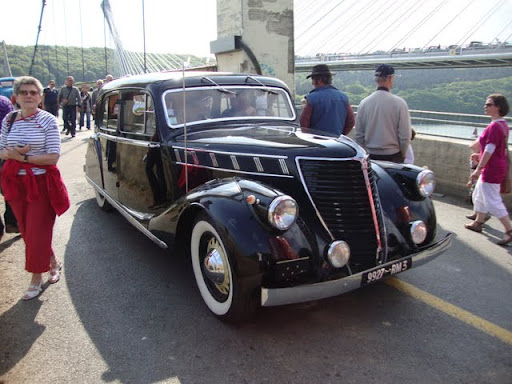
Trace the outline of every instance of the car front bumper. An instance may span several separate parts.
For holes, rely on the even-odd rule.
[[[356,289],[364,285],[363,276],[366,278],[369,271],[365,271],[336,280],[285,288],[261,288],[261,306],[276,306],[311,301],[336,296]],[[407,270],[422,265],[432,260],[444,252],[451,246],[452,234],[448,233],[445,237],[431,246],[419,252],[400,259],[394,260],[378,266],[370,271],[387,269],[388,270],[393,269],[393,275],[402,271],[394,271],[394,266],[400,263],[409,261],[413,264]]]

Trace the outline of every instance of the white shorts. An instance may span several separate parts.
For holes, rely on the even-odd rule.
[[[508,212],[503,202],[500,192],[500,184],[489,183],[481,181],[481,177],[479,177],[472,195],[472,198],[475,212],[489,213],[498,218],[503,218],[504,216],[508,216]]]

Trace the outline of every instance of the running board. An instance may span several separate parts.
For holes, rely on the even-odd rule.
[[[142,214],[129,209],[124,206],[113,199],[105,192],[94,182],[87,176],[86,177],[87,181],[95,188],[97,192],[104,196],[107,201],[123,216],[127,219],[130,224],[132,224],[135,228],[141,232],[160,247],[164,249],[168,249],[168,245],[153,234],[134,217],[135,215],[142,220],[148,220],[154,216],[150,214]]]

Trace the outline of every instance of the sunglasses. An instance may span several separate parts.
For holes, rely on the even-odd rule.
[[[39,95],[39,92],[34,90],[27,91],[25,90],[20,90],[18,93],[18,95],[25,96],[29,95],[34,96]]]

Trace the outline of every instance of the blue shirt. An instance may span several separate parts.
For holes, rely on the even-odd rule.
[[[327,85],[312,90],[306,97],[308,104],[310,104],[312,108],[311,124],[310,128],[325,131],[337,136],[341,135],[346,121],[348,111],[349,101],[347,96],[332,85]]]

